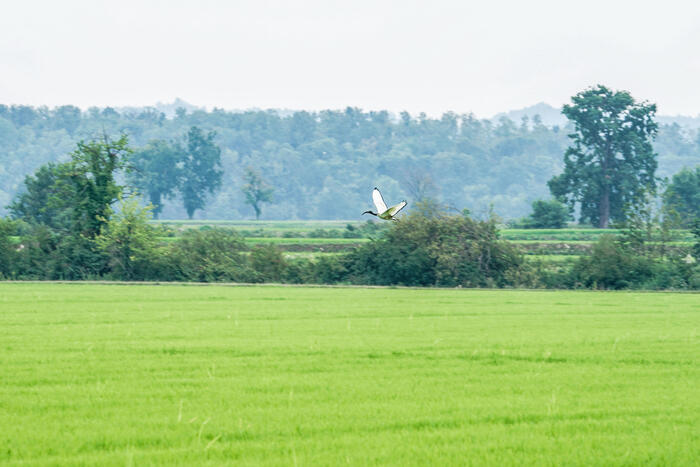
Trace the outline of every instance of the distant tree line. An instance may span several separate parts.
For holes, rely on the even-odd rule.
[[[275,245],[260,245],[250,248],[235,230],[222,228],[188,229],[175,241],[162,242],[163,228],[149,223],[150,212],[133,198],[119,199],[111,216],[94,237],[65,235],[47,226],[20,220],[0,219],[0,279],[87,279],[263,283],[389,285],[440,287],[498,287],[624,289],[700,289],[700,265],[695,258],[700,257],[700,221],[693,225],[695,244],[685,247],[671,246],[669,233],[664,225],[642,213],[629,224],[621,237],[603,236],[594,244],[592,254],[580,257],[571,268],[554,268],[545,263],[526,261],[519,249],[509,242],[500,239],[496,219],[475,220],[467,213],[449,213],[429,202],[423,203],[400,222],[391,224],[373,240],[347,253],[306,258],[286,258]],[[68,224],[81,225],[76,215]]]
[[[109,108],[82,111],[72,105],[54,108],[0,105],[0,215],[9,213],[7,207],[23,188],[23,179],[47,163],[59,164],[66,161],[77,140],[91,141],[103,134],[113,135],[126,134],[134,151],[135,179],[130,181],[155,208],[154,214],[167,218],[241,219],[256,216],[277,219],[355,219],[365,209],[373,186],[380,186],[388,198],[408,198],[409,207],[422,200],[433,199],[459,210],[467,207],[475,216],[485,218],[490,210],[505,219],[519,219],[531,211],[531,202],[552,198],[547,182],[566,173],[555,185],[562,201],[578,204],[574,214],[585,222],[599,224],[595,205],[588,202],[598,190],[590,183],[585,191],[563,194],[566,186],[578,185],[581,157],[570,151],[568,167],[561,157],[573,141],[567,136],[586,127],[576,127],[575,112],[571,111],[572,123],[564,128],[544,126],[538,118],[516,122],[503,118],[497,121],[481,120],[471,115],[447,113],[438,118],[348,108],[342,111],[300,112],[253,111],[231,112],[220,110],[188,112],[181,108],[173,119],[151,108],[121,113]],[[654,177],[670,177],[685,167],[692,171],[700,162],[700,139],[697,131],[688,131],[676,125],[659,125],[652,148],[659,166]],[[275,193],[254,201],[248,169],[256,173],[264,188]],[[610,198],[610,220],[616,223],[622,205],[629,201],[612,192]],[[610,123],[625,128],[624,112]],[[612,182],[628,183],[627,177]],[[207,161],[204,168],[194,164]]]
[[[534,200],[532,214],[518,221],[522,227],[561,228],[578,211],[578,220],[607,227],[611,221],[625,231],[619,239],[604,235],[593,247],[592,255],[579,258],[572,269],[557,269],[524,260],[517,248],[499,239],[497,218],[491,210],[487,218],[475,219],[465,206],[460,212],[455,205],[436,199],[449,182],[464,189],[457,181],[434,183],[433,161],[443,156],[456,164],[462,163],[448,155],[453,140],[469,144],[464,134],[472,129],[477,137],[491,123],[452,115],[436,121],[402,114],[400,123],[372,126],[373,119],[386,122],[387,115],[357,112],[309,114],[295,113],[288,120],[300,125],[287,135],[303,141],[326,118],[338,125],[336,137],[348,140],[341,149],[329,140],[317,147],[320,152],[306,163],[289,151],[274,165],[260,169],[251,164],[267,158],[254,150],[236,191],[260,218],[263,203],[271,203],[275,190],[288,193],[289,185],[276,186],[266,181],[292,160],[299,162],[298,174],[287,174],[286,178],[324,175],[317,169],[352,160],[338,155],[358,145],[386,143],[387,155],[375,162],[397,176],[416,199],[413,212],[374,240],[348,254],[288,261],[273,245],[249,250],[239,235],[230,230],[187,231],[177,242],[162,242],[157,228],[147,222],[161,211],[165,199],[180,199],[190,219],[221,186],[226,167],[215,131],[205,132],[196,126],[170,139],[152,139],[134,152],[125,134],[113,140],[104,133],[97,139],[81,140],[67,158],[41,165],[33,175],[27,175],[8,208],[13,219],[0,220],[0,275],[5,278],[158,280],[367,284],[467,287],[652,288],[700,288],[700,168],[679,170],[668,183],[657,176],[657,157],[652,144],[659,131],[654,119],[655,106],[635,101],[628,93],[597,86],[578,93],[563,111],[573,121],[562,172],[549,179],[549,187],[556,200]],[[427,145],[435,134],[446,130],[445,151],[423,159],[395,152],[393,131],[404,131],[415,145]],[[346,186],[326,190],[326,179],[323,188],[313,193],[306,184],[294,187],[306,196],[298,202],[316,204],[331,192],[336,212],[347,202]],[[513,145],[512,134],[558,134],[535,122],[532,130],[525,121],[518,130],[503,119],[492,133]],[[672,231],[679,226],[689,227],[697,238],[694,245],[687,247],[672,246]],[[9,112],[21,121],[31,121],[31,112],[12,107]],[[82,123],[82,113],[62,111],[63,119]],[[661,209],[656,205],[658,185],[665,184]],[[367,139],[350,137],[365,125]],[[378,140],[376,132],[381,127],[391,131]],[[349,165],[350,172],[363,173],[364,167]],[[146,196],[152,204],[144,208],[138,197]],[[411,139],[426,125],[424,138]]]

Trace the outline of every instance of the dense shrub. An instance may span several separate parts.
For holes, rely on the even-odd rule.
[[[346,266],[350,279],[357,283],[387,285],[391,284],[413,286],[506,286],[515,277],[523,262],[521,255],[512,245],[498,239],[495,221],[477,221],[465,215],[450,215],[432,211],[428,213],[418,211],[392,225],[383,237],[357,249],[346,258]]]
[[[98,250],[94,241],[80,235],[57,231],[39,223],[27,227],[21,236],[15,269],[15,278],[22,279],[58,280],[76,280],[99,279],[109,272],[108,257]]]
[[[650,278],[653,272],[652,263],[647,258],[630,254],[629,249],[624,248],[622,243],[618,241],[611,235],[603,235],[594,245],[590,256],[581,258],[573,268],[572,275],[576,283],[588,288],[621,289],[629,287],[636,283],[641,283]]]
[[[242,253],[247,250],[242,237],[231,229],[213,228],[205,231],[191,230],[185,231],[179,241],[174,243],[169,252],[169,279],[185,281],[216,282],[222,281],[245,282],[252,282],[255,278],[255,273],[248,265],[247,257]]]
[[[700,267],[687,249],[681,249],[665,256],[641,253],[623,238],[616,238],[611,235],[604,235],[594,244],[591,256],[582,256],[574,266],[566,283],[569,287],[581,287],[599,289],[623,289],[632,288],[656,290],[663,289],[699,289],[700,285],[697,280],[700,276]]]
[[[151,217],[150,210],[140,208],[136,199],[132,198],[121,203],[120,209],[108,222],[100,234],[95,240],[100,250],[107,256],[110,269],[109,275],[120,280],[142,280],[150,278],[156,278],[161,272],[158,250],[158,240],[156,236],[156,231],[148,222]]]
[[[319,257],[310,263],[308,271],[309,271],[308,281],[313,283],[334,284],[346,281],[347,277],[347,271],[343,257],[341,256],[324,255]]]
[[[254,280],[264,282],[281,282],[285,274],[286,264],[284,258],[278,248],[273,245],[257,245],[252,250],[250,256],[250,265],[257,275]]]

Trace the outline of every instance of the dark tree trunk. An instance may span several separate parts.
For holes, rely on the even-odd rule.
[[[162,211],[161,198],[161,192],[150,192],[149,197],[150,197],[150,201],[153,206],[152,214],[154,219],[158,219],[161,209]]]

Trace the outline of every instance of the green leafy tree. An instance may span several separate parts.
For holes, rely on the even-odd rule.
[[[70,181],[70,176],[72,172],[71,163],[58,164],[49,163],[42,166],[32,175],[26,176],[24,182],[24,191],[18,194],[13,203],[8,206],[12,217],[22,219],[33,225],[44,225],[56,230],[69,230],[72,216],[72,201],[75,197],[74,187]]]
[[[148,223],[151,217],[150,208],[144,208],[140,207],[136,198],[129,198],[121,202],[119,208],[104,227],[101,233],[95,240],[100,250],[108,256],[111,273],[114,277],[125,280],[142,280],[146,278],[149,270],[157,258],[157,239],[155,230]]]
[[[142,193],[147,195],[150,202],[153,206],[153,216],[157,219],[162,209],[162,200],[173,196],[182,180],[182,170],[180,163],[183,157],[183,152],[180,145],[162,140],[153,140],[133,154],[130,159],[130,166],[129,181]]]
[[[272,195],[275,190],[265,182],[257,171],[249,167],[246,171],[245,179],[246,183],[242,190],[245,195],[247,204],[248,204],[254,209],[257,221],[259,219],[261,212],[263,203],[268,203],[272,201]]]
[[[130,152],[126,136],[122,136],[118,141],[112,141],[105,137],[101,140],[79,142],[68,163],[56,164],[49,163],[39,168],[34,175],[25,177],[25,192],[20,194],[9,207],[14,217],[23,219],[31,224],[41,224],[56,230],[68,230],[92,239],[100,233],[111,212],[111,206],[121,193],[123,187],[118,184],[115,177],[118,170],[122,169]]]
[[[22,255],[33,269],[43,271],[41,278],[58,279],[78,279],[99,276],[106,271],[107,264],[104,255],[97,247],[94,241],[108,222],[112,212],[111,206],[119,197],[123,187],[116,182],[117,172],[123,168],[129,152],[126,135],[115,142],[106,137],[102,139],[79,143],[69,162],[56,165],[49,164],[40,168],[34,176],[25,178],[26,192],[18,196],[10,208],[14,216],[26,220],[33,228],[27,239],[27,252]]]
[[[700,218],[700,165],[694,171],[690,169],[685,168],[673,176],[671,182],[663,194],[664,209],[666,213],[678,218],[681,224],[686,227],[691,226],[694,221]]]
[[[624,221],[624,206],[640,201],[647,192],[654,192],[656,186],[655,171],[657,167],[656,155],[651,145],[658,129],[654,119],[656,108],[654,104],[636,102],[628,92],[611,90],[599,84],[572,97],[572,104],[563,106],[563,114],[574,124],[575,132],[569,135],[574,144],[567,149],[564,158],[565,166],[564,173],[551,179],[548,184],[553,195],[569,204],[572,211],[575,203],[580,203],[580,221],[589,221],[603,228],[607,228],[611,220]]]
[[[77,148],[71,155],[69,178],[73,185],[75,197],[72,201],[73,219],[73,231],[91,239],[100,234],[103,228],[108,222],[111,212],[111,207],[121,194],[123,187],[116,182],[116,172],[125,167],[126,160],[131,151],[128,146],[128,140],[126,135],[122,135],[118,140],[112,141],[106,136],[100,140],[95,140],[87,142],[79,142]]]
[[[571,216],[567,207],[557,200],[537,200],[532,203],[533,213],[525,221],[524,228],[553,228],[557,229],[566,227],[567,223]]]
[[[11,236],[16,234],[17,228],[16,221],[12,221],[8,219],[0,218],[0,279],[2,279],[10,276],[12,272],[12,268],[17,251],[20,247],[12,241]]]
[[[221,150],[214,142],[215,132],[204,133],[199,127],[192,126],[187,134],[186,142],[181,161],[181,183],[179,188],[188,217],[192,219],[195,211],[204,207],[207,194],[212,194],[220,187],[222,174],[221,168]]]

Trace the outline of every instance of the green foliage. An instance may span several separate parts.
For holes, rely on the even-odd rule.
[[[571,210],[577,202],[580,206],[580,222],[591,222],[602,228],[608,227],[610,220],[624,221],[624,206],[641,201],[645,194],[654,192],[656,185],[655,172],[658,164],[651,142],[659,130],[654,120],[656,109],[655,104],[637,103],[627,91],[612,91],[602,84],[579,93],[572,98],[572,105],[564,105],[563,112],[575,126],[575,132],[569,135],[574,144],[566,150],[564,158],[565,167],[564,173],[551,179],[548,184],[553,195],[569,204]]]
[[[26,191],[18,196],[10,208],[14,216],[27,222],[31,227],[22,240],[26,250],[20,255],[22,266],[18,274],[23,277],[34,277],[50,279],[81,279],[99,277],[108,271],[107,259],[94,241],[108,223],[112,210],[111,206],[119,197],[123,187],[116,182],[117,173],[122,169],[130,152],[125,135],[113,142],[106,136],[99,140],[78,143],[77,149],[70,154],[71,161],[60,164],[48,164],[40,168],[34,176],[28,176],[25,180]]]
[[[262,203],[268,203],[272,201],[273,188],[268,185],[257,171],[250,167],[246,168],[245,182],[247,182],[242,189],[246,199],[246,203],[250,205],[255,210],[256,220],[258,220],[260,216],[262,207]]]
[[[127,136],[123,135],[116,141],[111,141],[106,136],[101,140],[95,140],[87,142],[80,141],[77,148],[71,155],[69,178],[73,185],[75,198],[71,200],[71,205],[73,216],[72,232],[83,236],[91,240],[100,233],[108,221],[111,211],[111,207],[121,194],[123,187],[117,183],[115,177],[117,172],[125,166],[126,159],[131,152],[128,146]]]
[[[248,250],[242,238],[235,232],[229,229],[214,228],[206,231],[190,230],[185,231],[180,241],[174,243],[169,254],[172,271],[170,279],[185,281],[214,282],[226,281],[241,282],[250,282],[255,278],[247,263],[247,257],[242,253]]]
[[[132,109],[128,112],[94,108],[69,121],[55,109],[5,105],[6,111],[0,111],[0,215],[22,187],[22,179],[48,162],[60,163],[75,145],[76,136],[128,133],[130,145],[135,148],[146,147],[150,141],[169,141],[171,145],[186,145],[181,138],[194,126],[216,132],[215,142],[221,149],[222,187],[205,199],[206,218],[211,219],[244,219],[252,212],[241,192],[241,179],[247,166],[254,166],[275,190],[275,202],[263,207],[267,219],[357,219],[358,207],[371,202],[368,194],[376,184],[389,200],[408,198],[409,206],[415,206],[416,197],[431,197],[460,210],[465,206],[479,218],[493,202],[495,212],[507,219],[521,218],[529,211],[531,200],[550,196],[545,182],[562,171],[562,156],[567,146],[567,136],[574,128],[547,127],[535,118],[526,125],[516,124],[507,119],[480,120],[471,115],[446,114],[436,118],[405,114],[396,120],[387,112],[362,111],[354,108],[335,111],[285,113],[273,111],[228,112],[222,110],[181,112],[177,118],[168,118],[151,108]],[[681,128],[676,125],[660,125],[654,147],[659,156],[658,176],[669,177],[684,167],[700,164],[700,148],[696,129]],[[188,218],[177,194],[162,200],[160,217],[175,219]],[[428,177],[437,186],[432,190],[411,190],[411,174]],[[148,198],[149,192],[141,185],[140,192]],[[77,123],[73,136],[68,132]]]
[[[383,285],[442,286],[506,286],[522,264],[522,258],[517,250],[506,242],[499,240],[495,221],[477,221],[465,216],[449,215],[433,210],[426,216],[418,210],[391,226],[383,237],[359,248],[348,256],[347,266],[352,282]]]
[[[133,154],[130,159],[130,166],[129,181],[143,193],[147,195],[153,207],[153,216],[157,219],[163,207],[162,199],[172,197],[180,185],[182,176],[181,169],[178,165],[181,161],[183,151],[179,144],[169,142],[162,140],[153,140]]]
[[[70,162],[60,164],[48,163],[38,169],[34,175],[26,175],[24,182],[24,191],[19,194],[9,208],[13,217],[21,219],[31,224],[39,224],[47,226],[53,229],[67,231],[71,228],[73,206],[72,201],[76,198],[75,189],[70,180],[72,169]]]
[[[313,263],[307,259],[295,258],[297,259],[289,259],[285,260],[285,265],[283,278],[283,282],[293,284],[313,283],[316,282],[313,278]]]
[[[557,200],[537,200],[532,203],[533,213],[525,221],[523,227],[534,229],[545,229],[549,228],[560,229],[566,227],[567,223],[571,216],[567,207]]]
[[[322,255],[310,263],[308,282],[314,283],[331,284],[335,284],[345,282],[348,277],[348,270],[346,266],[346,262],[344,258],[340,257]]]
[[[180,191],[188,218],[192,219],[195,211],[204,207],[207,194],[214,193],[221,184],[222,173],[220,169],[221,163],[221,150],[214,142],[216,132],[210,132],[206,134],[198,127],[192,126],[187,134],[186,143],[182,157],[182,163]]]
[[[626,229],[619,236],[603,235],[593,246],[590,256],[582,256],[574,266],[571,272],[569,286],[604,289],[638,288],[643,289],[699,289],[700,285],[697,280],[700,268],[688,247],[671,249],[668,244],[669,240],[669,232],[666,226],[655,218],[647,218],[645,208],[628,216]]]
[[[281,282],[285,274],[286,264],[285,260],[280,251],[275,245],[269,244],[258,244],[252,250],[250,256],[250,265],[254,271],[258,274],[257,279],[263,282]]]
[[[13,269],[17,254],[17,251],[20,247],[13,242],[11,237],[17,234],[17,222],[7,219],[0,218],[0,279],[11,277],[13,274]]]
[[[634,255],[620,242],[613,235],[604,235],[593,246],[592,254],[587,257],[581,257],[579,261],[574,267],[572,274],[575,281],[588,288],[601,289],[623,289],[646,281],[653,275],[653,264],[651,260],[643,256]]]
[[[700,165],[695,168],[695,171],[685,168],[673,176],[671,182],[663,194],[664,209],[668,215],[678,218],[679,222],[686,227],[691,226],[695,220],[700,219]]]
[[[94,239],[98,247],[109,258],[110,274],[115,278],[123,280],[143,280],[153,276],[152,272],[158,261],[158,253],[156,232],[154,228],[148,224],[151,215],[148,208],[141,208],[136,198],[130,198],[121,202],[117,211],[108,222],[99,236]]]

